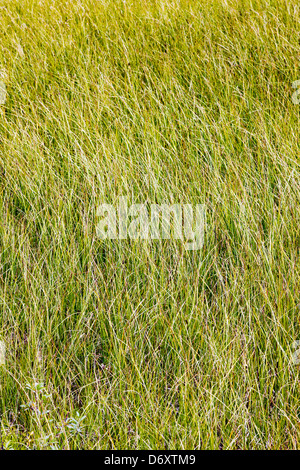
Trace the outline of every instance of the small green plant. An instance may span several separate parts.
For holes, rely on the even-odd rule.
[[[35,382],[32,384],[26,384],[26,389],[33,398],[25,404],[21,405],[21,408],[28,413],[29,417],[36,426],[36,429],[42,434],[39,438],[35,440],[34,445],[40,448],[50,448],[54,449],[58,448],[65,439],[68,441],[79,436],[82,439],[84,432],[83,422],[87,416],[81,416],[77,410],[73,416],[69,417],[59,422],[52,399],[52,394],[47,391],[43,383],[39,382]],[[44,433],[45,429],[47,429],[49,433]]]
[[[33,412],[34,419],[39,420],[44,417],[45,418],[51,411],[46,407],[52,397],[50,393],[47,392],[45,387],[43,383],[36,382],[31,385],[26,383],[26,390],[30,391],[33,395],[33,399],[26,404],[20,405],[25,411],[29,411]]]

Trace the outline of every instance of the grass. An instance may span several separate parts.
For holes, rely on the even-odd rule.
[[[6,363],[0,367],[0,401],[2,442],[5,449],[299,449],[299,368],[292,360],[294,341],[299,340],[300,260],[299,106],[292,103],[292,83],[299,79],[300,8],[297,0],[164,0],[70,0],[0,0],[1,43],[0,70],[7,92],[6,103],[0,106],[0,336],[6,347]],[[131,202],[206,204],[207,218],[204,247],[199,251],[186,251],[180,241],[99,240],[96,235],[96,210],[101,201],[116,204],[120,195],[127,195]]]

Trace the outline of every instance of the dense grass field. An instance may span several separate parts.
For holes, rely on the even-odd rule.
[[[293,342],[300,340],[300,248],[299,105],[293,103],[293,82],[300,79],[300,6],[297,0],[71,0],[0,0],[0,77],[5,98],[0,108],[0,339],[6,350],[0,370],[1,447],[12,449],[297,449],[300,441],[299,367]],[[100,240],[96,233],[98,205],[103,202],[116,204],[121,194],[133,202],[206,204],[205,244],[201,250],[187,251],[180,240]]]

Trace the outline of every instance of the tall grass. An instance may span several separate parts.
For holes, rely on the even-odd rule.
[[[300,8],[297,0],[141,0],[39,0],[0,0],[0,70],[7,89],[7,102],[0,107],[0,336],[6,347],[6,364],[0,368],[1,431],[4,448],[164,449],[290,449],[299,447],[299,367],[292,360],[294,341],[299,339],[300,248],[299,107],[292,103],[292,82],[299,79]],[[180,241],[99,240],[96,235],[96,208],[101,201],[116,204],[120,195],[127,195],[131,202],[207,204],[207,223],[204,248],[188,252]]]

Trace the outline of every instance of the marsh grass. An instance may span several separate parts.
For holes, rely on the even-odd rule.
[[[1,43],[0,68],[5,77],[6,101],[0,110],[0,338],[6,344],[6,359],[0,370],[1,422],[3,448],[174,449],[269,449],[299,448],[299,367],[292,362],[292,343],[300,338],[299,323],[300,268],[299,263],[300,218],[299,147],[299,106],[292,104],[292,82],[300,78],[299,64],[300,16],[298,2],[289,0],[199,1],[44,0],[0,1]],[[102,241],[96,238],[96,208],[101,201],[115,203],[120,195],[126,195],[134,202],[207,204],[207,226],[203,250],[187,252],[177,240],[147,241],[118,240]]]

